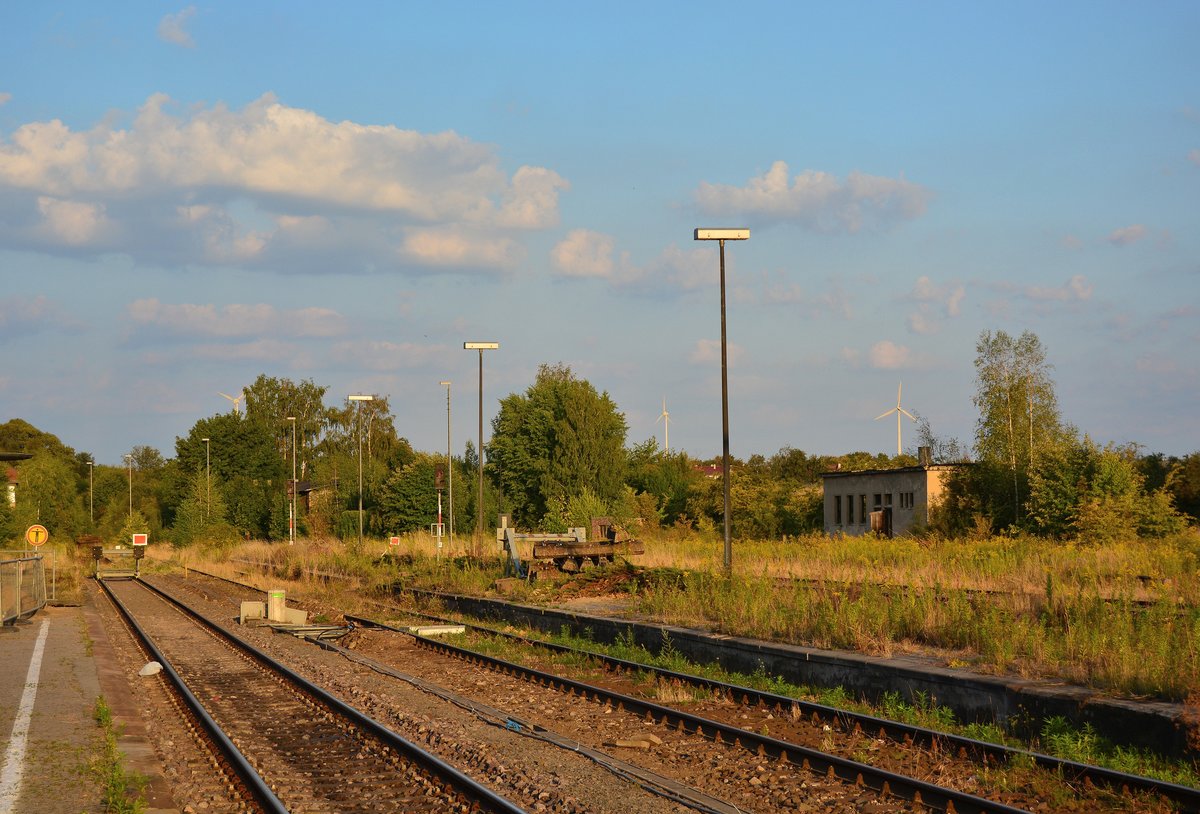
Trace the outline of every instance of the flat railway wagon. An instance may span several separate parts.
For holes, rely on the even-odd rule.
[[[566,534],[544,533],[520,533],[507,525],[497,529],[497,538],[506,551],[510,568],[517,576],[535,578],[540,574],[557,572],[574,573],[591,566],[599,566],[613,562],[617,556],[627,557],[645,553],[644,544],[639,540],[626,538],[608,517],[592,518],[590,536],[585,528],[572,528]],[[532,554],[527,566],[522,563],[518,551],[518,542],[532,544]]]

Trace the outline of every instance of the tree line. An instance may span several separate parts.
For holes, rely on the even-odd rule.
[[[659,447],[655,438],[629,445],[625,418],[609,395],[560,364],[542,365],[528,389],[502,398],[485,452],[485,486],[481,508],[476,487],[478,452],[469,440],[447,465],[445,452],[418,452],[398,430],[386,396],[327,405],[324,385],[261,375],[245,390],[244,407],[201,419],[176,440],[173,458],[148,447],[133,447],[122,466],[88,465],[92,458],[18,418],[0,425],[0,451],[33,453],[33,458],[16,465],[21,483],[16,507],[0,500],[0,536],[15,540],[31,522],[40,522],[59,538],[91,533],[115,543],[141,531],[178,545],[288,539],[294,464],[299,507],[295,534],[357,540],[360,499],[364,531],[374,538],[428,529],[436,520],[438,487],[455,482],[453,527],[462,535],[471,534],[480,510],[489,529],[502,512],[518,527],[551,531],[586,525],[592,516],[608,515],[631,531],[664,528],[715,534],[722,520],[722,489],[715,463]],[[1134,445],[1101,447],[1060,418],[1046,350],[1031,332],[1016,337],[984,331],[977,343],[974,460],[959,440],[939,437],[919,415],[917,446],[928,446],[936,463],[961,463],[927,531],[950,536],[978,533],[1015,532],[1102,540],[1174,533],[1200,514],[1200,452],[1180,458],[1138,454]],[[915,466],[917,456],[873,454],[814,455],[786,446],[773,455],[734,459],[731,474],[732,533],[743,538],[781,539],[822,529],[821,472]],[[443,501],[444,519],[449,524],[449,501]]]

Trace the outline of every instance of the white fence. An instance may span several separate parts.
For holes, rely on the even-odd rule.
[[[5,625],[13,624],[17,620],[33,614],[45,606],[47,601],[44,559],[39,555],[30,555],[24,552],[0,552],[0,622]]]

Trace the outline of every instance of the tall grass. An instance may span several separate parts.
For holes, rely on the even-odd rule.
[[[952,663],[1029,676],[1053,676],[1102,689],[1181,700],[1200,689],[1200,581],[1196,569],[1197,537],[1188,535],[1171,540],[1128,543],[1095,549],[1029,538],[995,538],[980,541],[920,542],[913,539],[836,538],[812,537],[785,543],[742,542],[735,547],[735,571],[728,581],[719,573],[715,549],[697,557],[695,546],[655,546],[656,561],[687,569],[682,582],[648,580],[637,601],[637,612],[678,624],[700,624],[721,632],[886,655],[898,650],[937,649]]]

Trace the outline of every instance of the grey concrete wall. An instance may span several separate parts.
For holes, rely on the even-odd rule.
[[[999,723],[1019,732],[1038,728],[1044,719],[1058,715],[1080,726],[1088,722],[1101,734],[1115,742],[1139,746],[1173,756],[1189,754],[1182,705],[1165,702],[1139,702],[1108,698],[1086,688],[1000,676],[988,676],[943,667],[921,657],[880,658],[839,651],[830,651],[715,634],[685,628],[592,616],[480,598],[427,594],[439,598],[448,608],[483,619],[496,618],[555,634],[565,626],[575,635],[584,635],[604,644],[628,637],[655,654],[667,645],[696,663],[717,663],[727,670],[750,674],[761,668],[796,685],[845,688],[851,695],[873,700],[891,691],[912,702],[921,695],[953,710],[960,720]]]

